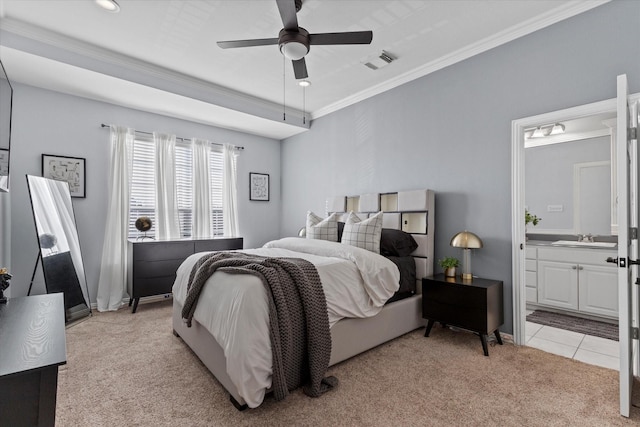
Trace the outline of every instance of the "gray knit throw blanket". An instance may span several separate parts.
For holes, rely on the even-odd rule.
[[[207,279],[217,270],[233,274],[252,274],[260,278],[265,286],[269,300],[270,335],[273,359],[272,388],[275,399],[282,400],[293,390],[305,384],[303,390],[308,396],[317,397],[338,384],[336,377],[324,377],[328,366],[331,354],[331,341],[326,302],[320,279],[315,266],[306,260],[297,258],[270,258],[235,252],[217,252],[201,257],[195,264],[190,275],[186,300],[181,315],[190,328],[193,315],[199,295]]]

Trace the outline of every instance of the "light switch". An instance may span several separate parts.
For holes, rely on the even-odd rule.
[[[563,212],[564,208],[563,205],[548,205],[547,208],[547,212]]]

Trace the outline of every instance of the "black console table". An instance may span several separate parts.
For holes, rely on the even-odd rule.
[[[234,250],[243,248],[243,238],[216,237],[207,239],[191,239],[157,240],[148,239],[138,240],[132,239],[128,240],[129,258],[129,265],[127,286],[130,297],[130,307],[133,303],[132,313],[136,312],[140,298],[144,297],[171,293],[177,270],[181,263],[189,256],[198,252],[211,251]]]
[[[0,426],[54,426],[55,418],[58,366],[66,364],[65,313],[63,293],[50,294],[8,299],[8,303],[0,305]]]
[[[424,337],[428,337],[435,321],[476,332],[479,336],[482,344],[484,355],[488,357],[487,334],[494,333],[498,343],[502,346],[502,340],[498,328],[504,323],[503,308],[503,281],[476,278],[469,280],[463,280],[458,276],[451,278],[440,274],[435,276],[424,278],[422,284],[423,318],[428,319],[428,323]]]

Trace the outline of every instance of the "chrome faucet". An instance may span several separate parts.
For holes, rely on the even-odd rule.
[[[578,234],[578,241],[581,242],[588,242],[593,243],[594,241],[594,236],[590,233],[588,234]]]

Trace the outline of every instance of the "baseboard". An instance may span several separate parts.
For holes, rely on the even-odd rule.
[[[162,295],[157,295],[146,297],[140,298],[139,305],[141,304],[152,303],[164,300],[170,298],[172,298],[172,294],[160,294]],[[130,298],[126,298],[122,300],[122,304],[121,308],[129,305]],[[97,310],[97,304],[98,303],[94,302],[90,304],[92,310]]]

